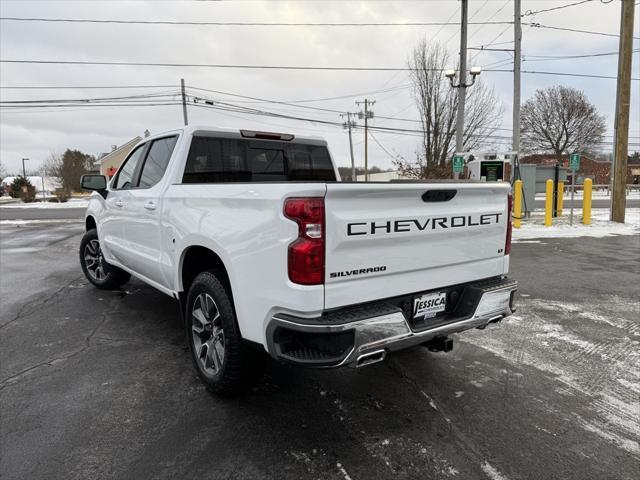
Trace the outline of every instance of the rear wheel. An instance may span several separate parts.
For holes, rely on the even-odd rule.
[[[186,305],[185,326],[193,362],[200,378],[211,392],[222,395],[232,395],[245,391],[257,383],[262,374],[265,362],[262,353],[246,345],[240,334],[233,306],[229,294],[213,273],[204,271],[196,277],[189,290]]]
[[[96,229],[91,229],[85,233],[81,241],[79,254],[81,266],[84,273],[88,280],[96,287],[102,289],[114,289],[118,288],[124,284],[130,279],[130,275],[121,269],[107,263],[103,255]]]

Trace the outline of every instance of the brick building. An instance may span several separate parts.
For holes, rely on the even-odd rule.
[[[604,161],[596,160],[586,155],[581,155],[580,166],[578,173],[578,183],[580,178],[592,178],[595,185],[608,185],[610,181],[612,163],[608,161]],[[555,155],[545,154],[535,154],[522,157],[519,161],[523,164],[550,165],[555,165],[558,160]],[[640,182],[640,163],[637,163],[629,156],[627,171],[627,184],[636,184]],[[569,155],[562,155],[560,158],[560,166],[569,168]]]

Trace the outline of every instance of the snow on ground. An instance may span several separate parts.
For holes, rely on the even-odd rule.
[[[582,225],[582,209],[574,209],[573,225],[569,225],[569,210],[565,209],[562,217],[554,219],[551,227],[544,227],[544,211],[535,211],[529,219],[523,219],[521,229],[513,228],[513,238],[514,244],[526,239],[547,238],[604,237],[615,235],[640,235],[640,208],[626,208],[626,223],[622,224],[609,221],[610,209],[601,208],[592,210],[592,225]]]
[[[55,224],[66,223],[79,223],[83,221],[80,219],[38,219],[24,220],[17,219],[13,220],[0,220],[0,226],[20,226],[25,225],[46,224],[57,223]]]
[[[592,190],[592,197],[600,199],[605,198],[612,198],[609,192],[605,190]],[[640,198],[640,189],[635,189],[628,192],[626,198],[629,199],[636,199]],[[563,195],[563,199],[568,200],[571,198],[571,194],[565,185],[565,187]],[[580,199],[583,197],[583,189],[576,189],[574,197]],[[543,193],[536,193],[535,198],[538,200],[544,200],[546,195]]]
[[[563,396],[579,396],[587,399],[587,411],[576,410],[567,420],[573,426],[597,434],[640,460],[640,397],[637,393],[640,388],[640,327],[636,320],[640,303],[616,296],[610,296],[593,303],[577,303],[522,297],[518,301],[518,312],[501,323],[501,328],[467,332],[458,339],[463,343],[470,343],[489,351],[512,364],[529,366],[552,374],[555,378],[556,392]],[[478,387],[485,387],[481,382]]]
[[[64,203],[50,202],[12,203],[1,206],[6,209],[13,208],[26,208],[33,209],[31,208],[42,209],[51,209],[74,208],[86,208],[88,205],[88,198],[73,198]]]

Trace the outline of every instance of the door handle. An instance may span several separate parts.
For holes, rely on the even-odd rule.
[[[113,203],[118,207],[122,207],[124,206],[124,202],[121,200],[117,200]]]
[[[151,211],[156,209],[156,205],[153,201],[149,201],[144,204],[144,208],[147,210],[151,210]]]

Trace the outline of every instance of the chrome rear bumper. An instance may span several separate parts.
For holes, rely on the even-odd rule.
[[[434,338],[474,328],[482,328],[499,321],[513,313],[513,295],[517,289],[517,282],[505,278],[485,284],[480,283],[466,286],[461,300],[468,302],[466,311],[461,305],[460,312],[454,311],[445,324],[435,324],[431,329],[428,325],[418,329],[406,316],[403,309],[383,304],[341,311],[332,313],[329,324],[323,317],[310,320],[283,314],[275,314],[267,327],[268,350],[273,357],[292,363],[315,367],[362,366],[382,360],[387,353],[403,349],[426,342]],[[312,347],[305,346],[305,342]]]

